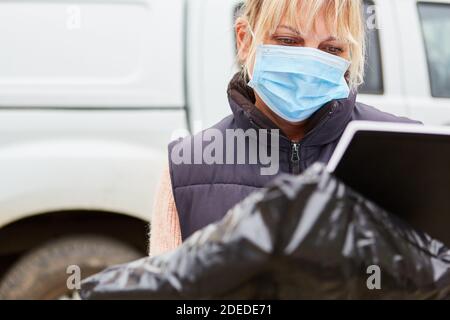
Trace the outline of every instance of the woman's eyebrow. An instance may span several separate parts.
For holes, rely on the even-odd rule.
[[[323,42],[334,41],[338,40],[336,37],[332,36],[330,36],[330,37],[322,41]]]
[[[276,29],[287,29],[301,36],[301,33],[299,31],[292,27],[285,25],[281,25]]]

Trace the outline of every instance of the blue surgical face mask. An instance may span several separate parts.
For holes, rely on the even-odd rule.
[[[350,91],[344,75],[350,66],[350,62],[340,57],[329,54],[317,49],[304,47],[295,47],[271,45],[262,45],[257,48],[256,60],[250,85],[273,112],[285,120],[294,123],[303,121],[307,119],[327,103],[333,100],[348,98]]]

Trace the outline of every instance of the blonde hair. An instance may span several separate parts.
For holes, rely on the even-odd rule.
[[[328,30],[336,32],[335,36],[339,39],[347,41],[350,47],[350,56],[351,64],[348,74],[348,79],[350,87],[354,89],[363,83],[364,75],[365,53],[365,32],[362,8],[362,0],[246,0],[239,14],[238,23],[244,21],[248,24],[254,35],[254,37],[248,32],[246,41],[251,41],[250,47],[246,60],[240,62],[243,66],[244,75],[249,75],[250,66],[254,63],[258,44],[262,43],[265,37],[269,34],[273,34],[278,27],[283,17],[286,17],[291,25],[297,27],[302,34],[306,34],[315,28],[315,24],[316,18],[323,13]],[[299,21],[298,16],[298,12],[302,12],[303,16],[307,17],[306,21]]]

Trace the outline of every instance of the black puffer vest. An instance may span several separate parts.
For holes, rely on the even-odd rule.
[[[316,162],[327,163],[348,123],[354,120],[362,120],[392,122],[414,122],[408,119],[397,117],[380,111],[372,107],[355,102],[357,94],[353,94],[347,99],[332,101],[319,110],[308,122],[308,128],[307,133],[300,143],[293,143],[280,132],[279,139],[279,171],[277,175],[266,176],[261,174],[261,164],[196,164],[192,163],[175,164],[171,155],[174,148],[178,150],[194,150],[194,146],[202,145],[204,149],[209,144],[205,141],[203,133],[173,142],[169,145],[169,163],[173,192],[179,216],[183,240],[198,230],[223,218],[227,211],[254,191],[262,188],[279,174],[299,174]],[[279,129],[254,106],[255,98],[253,91],[240,76],[236,75],[230,83],[228,91],[229,101],[233,114],[227,117],[213,127],[225,137],[227,129],[269,129]],[[267,139],[266,147],[270,147],[270,139]],[[249,146],[246,142],[247,155]]]

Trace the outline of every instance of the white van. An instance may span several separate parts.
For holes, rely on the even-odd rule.
[[[226,95],[227,84],[237,69],[233,21],[241,0],[104,0],[16,1],[0,0],[0,278],[0,298],[54,298],[67,296],[66,278],[79,269],[84,277],[109,265],[137,258],[147,252],[146,244],[154,192],[162,168],[167,161],[166,146],[175,132],[182,130],[195,131],[213,124],[230,113]],[[450,124],[450,0],[419,1],[413,0],[365,0],[368,19],[376,9],[379,28],[369,32],[369,55],[366,84],[361,89],[359,100],[395,114],[408,116],[432,124]]]

